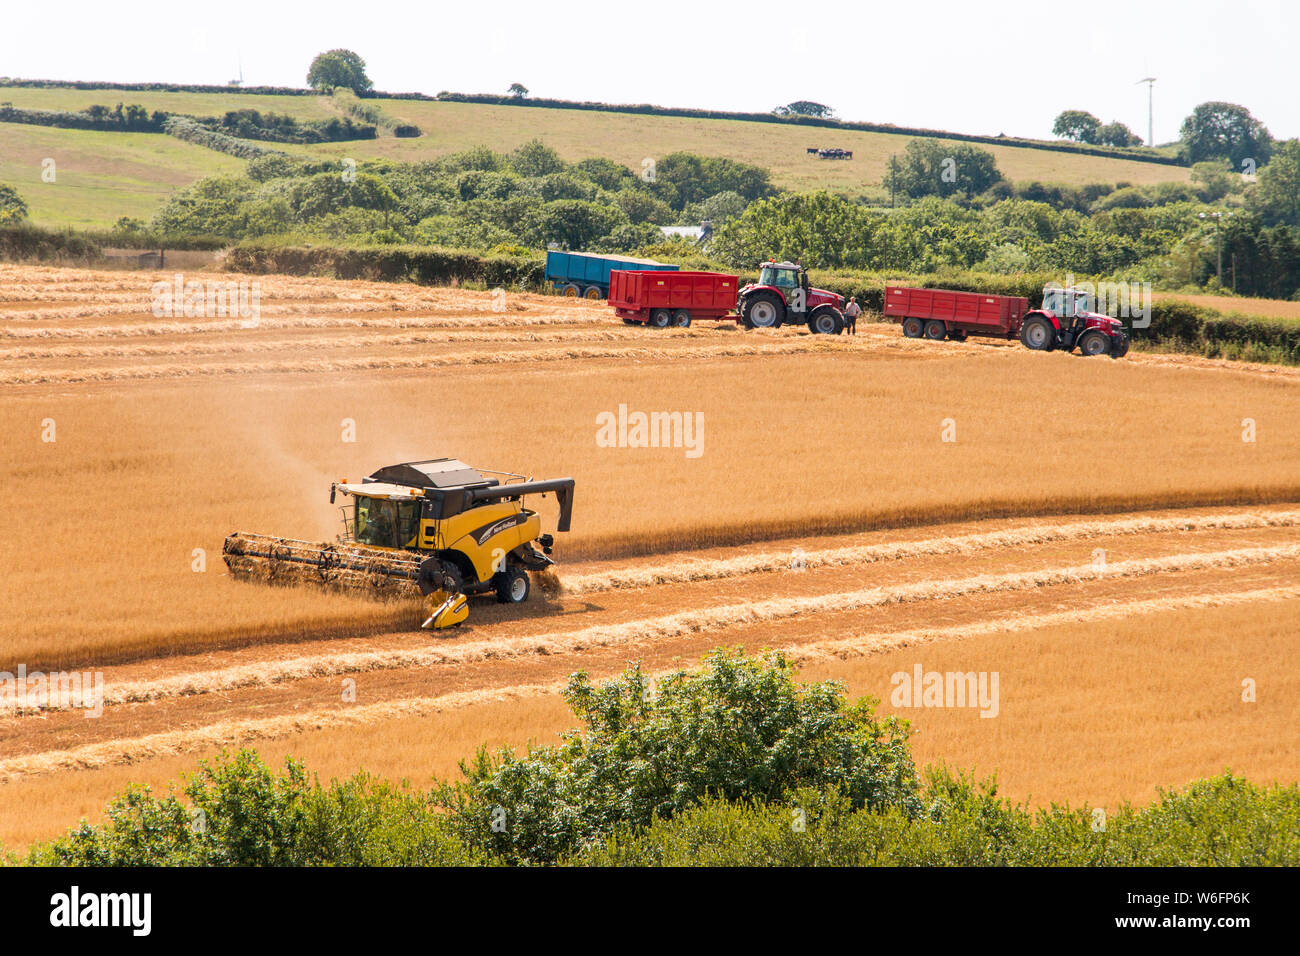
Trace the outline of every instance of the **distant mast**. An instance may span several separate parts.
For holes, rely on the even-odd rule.
[[[1154,147],[1153,124],[1152,98],[1153,85],[1156,80],[1156,77],[1148,77],[1137,81],[1138,84],[1145,83],[1148,85],[1148,138],[1147,143],[1148,147]]]

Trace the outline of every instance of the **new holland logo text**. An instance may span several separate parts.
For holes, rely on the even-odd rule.
[[[475,540],[480,545],[497,534],[522,522],[526,518],[521,514],[516,514],[496,522],[475,533]]]

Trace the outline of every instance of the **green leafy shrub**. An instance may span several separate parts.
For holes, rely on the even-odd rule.
[[[573,676],[563,695],[584,728],[567,734],[564,746],[532,748],[521,758],[506,748],[494,755],[484,751],[462,768],[467,780],[444,790],[441,797],[465,843],[511,862],[553,862],[611,834],[619,827],[642,827],[679,813],[711,795],[721,800],[780,801],[790,789],[837,787],[852,807],[919,813],[917,782],[907,743],[906,724],[894,718],[875,718],[871,699],[848,705],[841,687],[833,682],[805,685],[793,680],[793,667],[778,653],[759,660],[715,651],[699,673],[673,673],[652,686],[636,666],[619,678],[594,686],[583,672]]]
[[[85,822],[60,839],[32,850],[28,862],[57,866],[142,866],[447,865],[465,863],[471,858],[448,828],[444,816],[433,809],[427,797],[363,775],[324,788],[291,758],[279,775],[270,770],[253,751],[245,750],[204,762],[180,792],[156,797],[148,787],[131,786],[108,806],[105,822],[95,827]]]
[[[216,131],[191,118],[173,115],[163,123],[163,131],[182,140],[245,159],[253,159],[267,154],[280,152]]]
[[[1300,786],[1260,788],[1230,774],[1193,784],[1182,790],[1162,792],[1157,802],[1143,809],[1125,805],[1112,815],[1054,805],[1037,812],[997,797],[996,786],[938,770],[930,772],[922,795],[927,812],[914,818],[893,807],[877,812],[859,811],[838,791],[801,790],[790,793],[782,805],[729,802],[711,798],[669,820],[658,820],[641,829],[622,828],[603,844],[589,848],[572,861],[582,865],[614,866],[1233,866],[1296,865],[1300,860]]]
[[[161,132],[168,114],[156,110],[151,114],[142,106],[117,104],[113,109],[100,105],[92,105],[84,111],[45,110],[18,108],[7,102],[0,104],[0,122],[7,122],[63,128],[123,132]]]

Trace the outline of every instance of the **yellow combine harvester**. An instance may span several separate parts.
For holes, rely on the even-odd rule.
[[[467,594],[495,591],[498,601],[518,604],[528,599],[531,588],[529,573],[552,566],[553,535],[541,533],[541,516],[522,505],[526,495],[554,493],[559,505],[557,532],[569,531],[575,482],[572,478],[533,481],[521,475],[477,470],[456,459],[447,458],[385,466],[359,483],[337,482],[331,486],[331,504],[341,495],[353,499],[343,509],[345,531],[333,545],[238,532],[226,538],[222,554],[233,577],[285,584],[312,583],[328,587],[394,594],[417,591],[426,597],[429,613],[424,628],[449,627],[464,621],[468,613]]]

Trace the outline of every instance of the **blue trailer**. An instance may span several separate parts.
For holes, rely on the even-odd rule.
[[[659,271],[679,271],[678,265],[618,255],[552,251],[548,251],[546,256],[545,279],[553,285],[557,293],[567,297],[582,297],[595,300],[608,298],[611,270]]]

